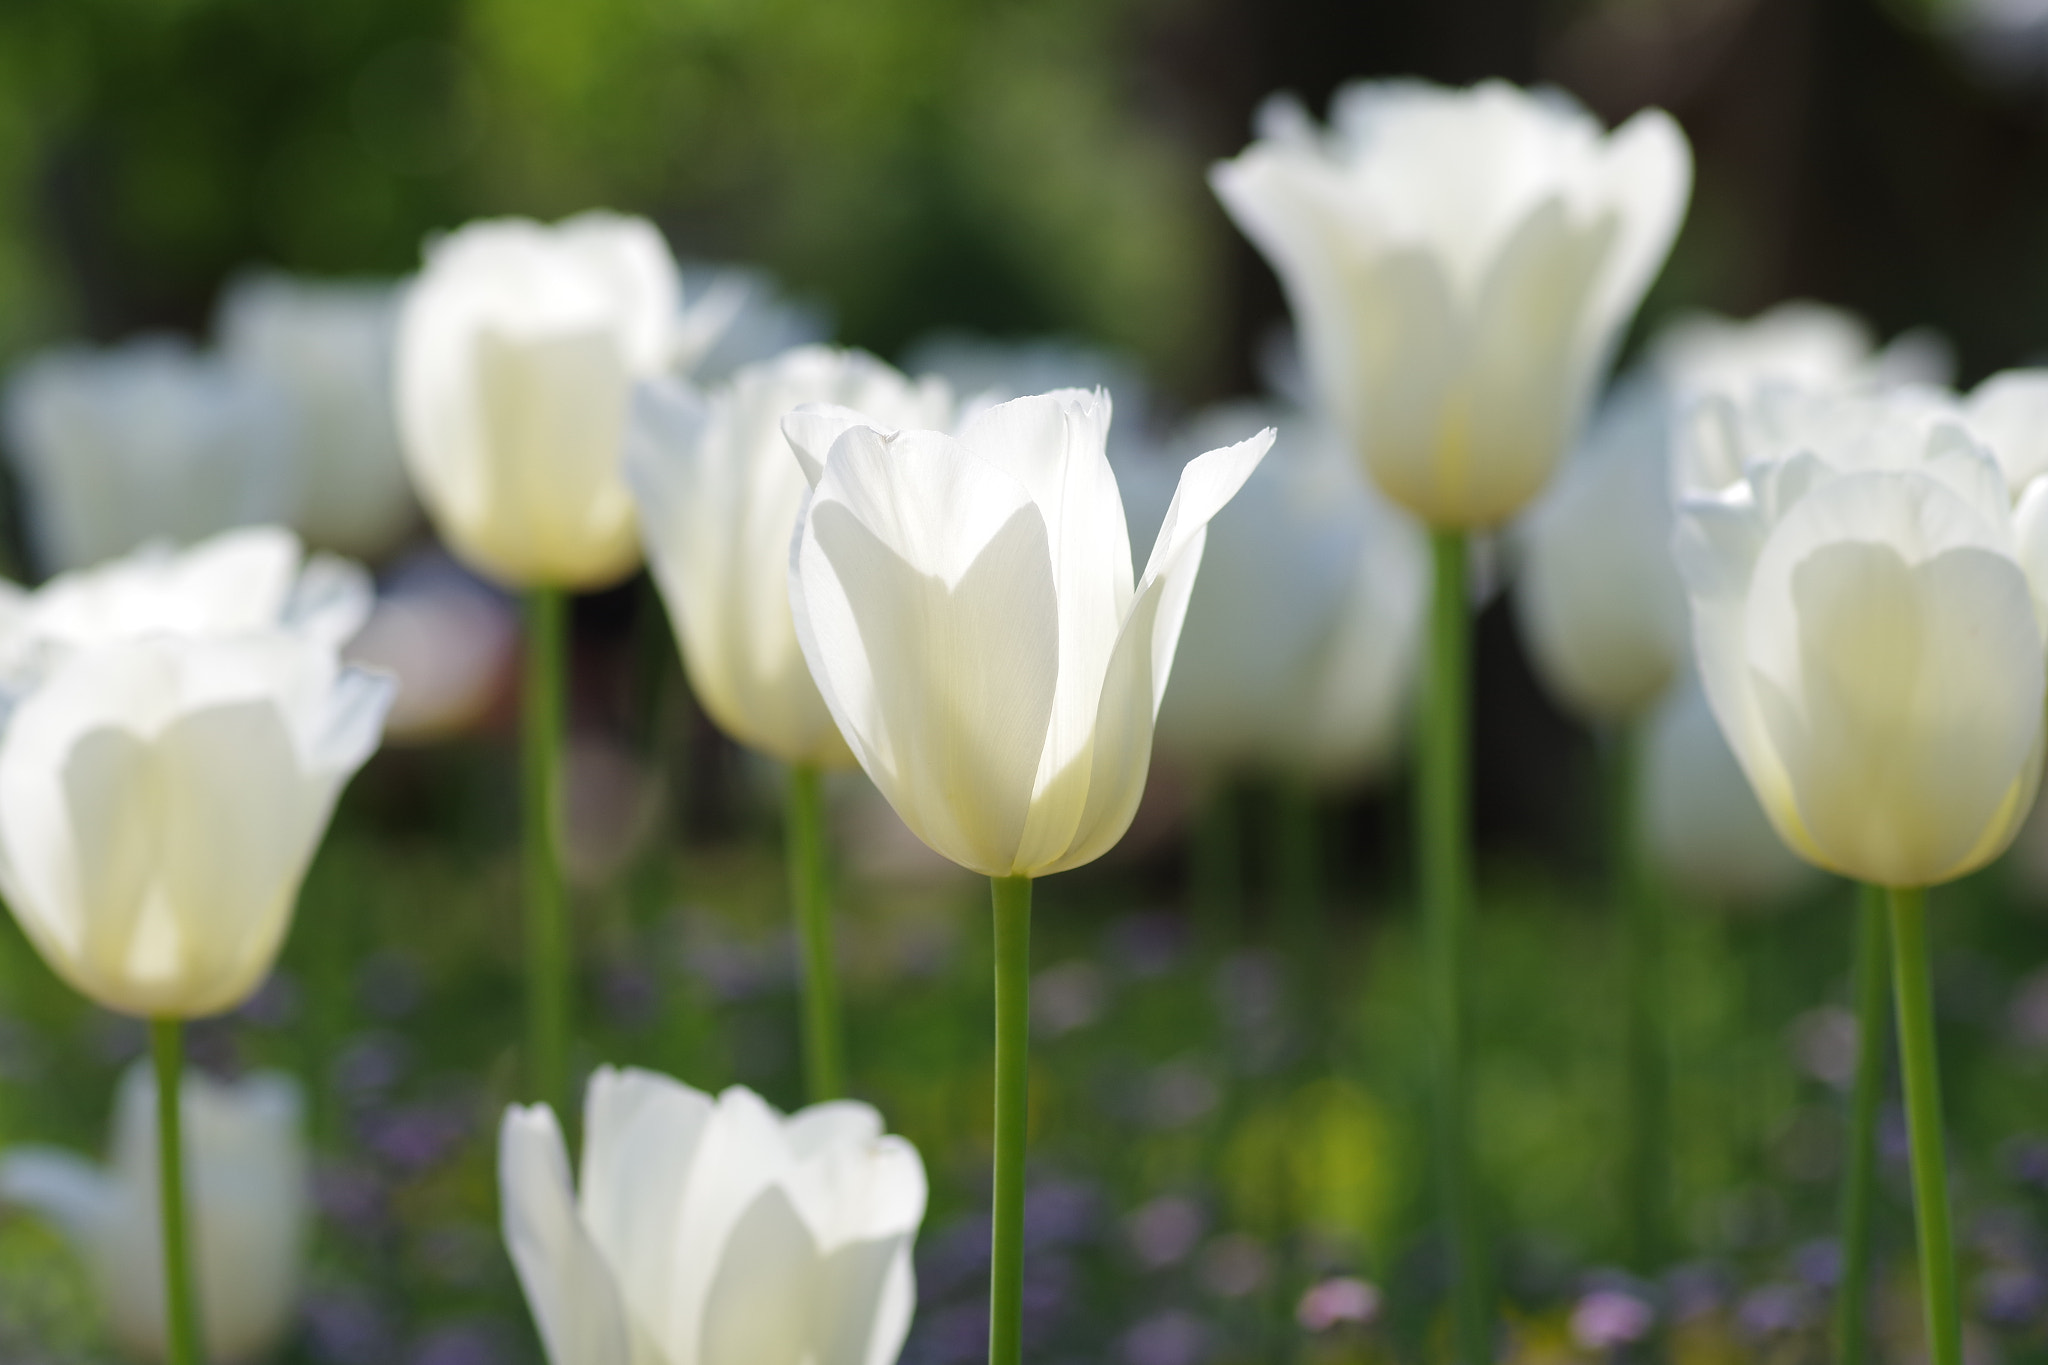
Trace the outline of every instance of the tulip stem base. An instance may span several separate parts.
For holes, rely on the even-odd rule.
[[[1958,1286],[1948,1192],[1924,888],[1890,888],[1889,897],[1899,1047],[1907,1113],[1911,1172],[1919,1247],[1920,1275],[1928,1342],[1927,1358],[1935,1365],[1962,1365]]]
[[[522,715],[522,783],[527,969],[528,1083],[530,1099],[550,1104],[566,1118],[571,1114],[568,1049],[571,979],[566,902],[555,829],[560,808],[560,775],[565,724],[568,598],[559,588],[533,588],[526,597],[526,652]]]
[[[1890,974],[1887,969],[1887,897],[1884,888],[1868,885],[1860,888],[1852,987],[1855,999],[1858,1047],[1841,1202],[1840,1227],[1842,1266],[1836,1308],[1836,1365],[1863,1365],[1869,1355],[1869,1285],[1872,1254],[1872,1222],[1877,1190],[1877,1131],[1885,1057],[1886,1011]]]
[[[1625,1174],[1628,1262],[1639,1274],[1656,1274],[1670,1254],[1671,1182],[1669,1159],[1669,1077],[1664,1013],[1668,994],[1662,900],[1645,858],[1637,784],[1640,767],[1639,734],[1633,726],[1611,736],[1606,751],[1611,873],[1623,932],[1626,1005],[1626,1108],[1628,1123]]]
[[[995,937],[995,1085],[994,1184],[991,1262],[990,1365],[1018,1365],[1021,1360],[1022,1274],[1025,1162],[1029,1111],[1028,1080],[1031,878],[1023,876],[991,878]]]
[[[790,887],[801,951],[806,1082],[811,1103],[843,1098],[846,1093],[842,1013],[839,996],[827,871],[825,861],[820,772],[814,765],[795,765],[789,773],[785,831]]]
[[[1469,814],[1469,629],[1466,576],[1466,537],[1462,531],[1433,531],[1434,585],[1429,624],[1429,651],[1418,738],[1417,825],[1430,1020],[1434,1051],[1436,1162],[1441,1213],[1450,1251],[1453,1365],[1487,1365],[1493,1358],[1490,1270],[1471,1159],[1467,1058],[1467,980],[1471,909],[1471,860]]]
[[[168,1339],[166,1358],[170,1365],[200,1365],[202,1359],[187,1228],[182,1129],[183,1025],[178,1019],[152,1019],[149,1029],[156,1084],[159,1178]]]

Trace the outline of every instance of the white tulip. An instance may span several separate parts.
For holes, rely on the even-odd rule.
[[[295,438],[294,415],[286,396],[268,377],[197,351],[176,338],[155,335],[103,350],[73,348],[48,352],[23,364],[9,380],[5,405],[6,436],[25,495],[26,528],[37,562],[49,572],[95,564],[156,538],[186,543],[235,526],[290,520],[300,495],[289,447]]]
[[[269,1356],[294,1324],[304,1265],[310,1209],[298,1083],[280,1073],[259,1071],[231,1084],[188,1073],[181,1087],[187,1206],[196,1294],[207,1357],[221,1365],[240,1365]],[[146,1061],[127,1070],[117,1092],[108,1165],[102,1167],[67,1151],[23,1145],[0,1153],[0,1200],[37,1210],[66,1234],[94,1275],[117,1341],[136,1357],[159,1362],[167,1357],[160,1213],[155,1074]]]
[[[0,891],[41,956],[74,988],[108,1008],[147,1018],[190,1018],[228,1010],[253,993],[274,960],[304,874],[341,788],[375,747],[392,688],[388,679],[340,665],[331,644],[275,630],[216,638],[152,635],[66,651],[9,711],[0,738]]]
[[[1271,431],[1188,463],[1142,577],[1135,584],[1123,503],[1104,449],[1111,415],[1108,393],[1067,390],[989,407],[954,436],[932,431],[886,432],[846,409],[801,408],[783,424],[812,484],[792,550],[791,595],[798,636],[822,696],[866,773],[919,838],[960,865],[989,876],[1043,875],[1087,863],[1111,848],[1128,827],[1144,788],[1155,722],[1210,521],[1243,484],[1274,439]]]
[[[417,508],[399,446],[394,405],[392,366],[400,290],[387,282],[312,281],[267,271],[240,277],[223,293],[215,328],[223,352],[238,364],[271,377],[296,405],[299,501],[293,523],[315,545],[375,560],[391,551],[415,525]]]
[[[1272,425],[1280,432],[1272,452],[1212,524],[1180,639],[1173,679],[1160,706],[1156,741],[1161,751],[1199,768],[1298,774],[1321,782],[1343,782],[1373,773],[1392,758],[1418,661],[1429,574],[1428,546],[1420,527],[1370,488],[1339,435],[1304,413],[1248,404],[1224,407],[1198,420],[1182,448],[1205,449],[1219,436]],[[1128,461],[1118,471],[1150,523],[1161,519],[1171,490],[1158,461]]]
[[[1518,528],[1519,574],[1515,600],[1519,627],[1536,671],[1552,695],[1585,720],[1621,721],[1649,709],[1686,665],[1690,630],[1684,592],[1670,548],[1675,513],[1671,474],[1673,435],[1694,403],[1714,393],[1741,401],[1767,385],[1830,392],[1942,377],[1942,354],[1923,336],[1906,334],[1880,353],[1868,326],[1851,314],[1811,303],[1791,303],[1741,322],[1705,315],[1685,315],[1662,329],[1651,343],[1649,364],[1615,384],[1572,459]]]
[[[1986,863],[2006,847],[2032,803],[2041,771],[2044,692],[2044,618],[2048,618],[2048,481],[2029,483],[2015,515],[2006,474],[1956,406],[1930,390],[1827,397],[1768,387],[1746,403],[1707,398],[1688,425],[1681,463],[1688,487],[1720,487],[1685,500],[1674,542],[1692,606],[1696,655],[1714,714],[1777,831],[1795,851],[1820,866],[1878,886],[1917,887],[1947,881]]]
[[[591,212],[550,227],[518,218],[473,223],[428,245],[425,267],[405,299],[398,344],[397,383],[400,430],[414,483],[439,532],[459,557],[509,587],[599,588],[625,577],[640,560],[632,502],[619,466],[632,384],[664,371],[675,357],[680,299],[676,268],[660,233],[644,220]]]
[[[1540,491],[1569,445],[1617,337],[1666,254],[1690,193],[1690,155],[1682,133],[1662,111],[1645,111],[1608,136],[1586,112],[1556,92],[1530,93],[1496,81],[1457,91],[1403,79],[1354,83],[1337,92],[1328,131],[1319,130],[1291,97],[1270,100],[1259,113],[1259,141],[1212,171],[1212,186],[1233,218],[1272,264],[1287,293],[1319,404],[1343,427],[1377,483],[1394,500],[1438,528],[1480,529],[1506,521]]]
[[[277,526],[259,526],[227,531],[182,551],[158,543],[92,569],[62,573],[31,593],[0,582],[0,675],[22,683],[25,673],[47,663],[49,656],[94,645],[161,634],[218,638],[275,627],[337,650],[359,631],[369,613],[374,590],[361,567],[323,554],[306,558],[295,535]]]
[[[828,315],[813,304],[783,296],[772,276],[750,266],[695,261],[686,263],[684,273],[689,286],[675,344],[674,367],[702,385],[729,379],[739,368],[768,360],[798,347],[825,342],[833,330]]]
[[[891,1365],[902,1346],[916,1302],[910,1249],[925,1209],[927,1180],[911,1144],[884,1133],[879,1115],[865,1104],[842,1101],[816,1105],[785,1118],[743,1087],[733,1087],[716,1099],[653,1072],[601,1068],[588,1085],[580,1179],[574,1184],[556,1115],[547,1106],[509,1109],[500,1132],[500,1184],[505,1239],[552,1365]]]
[[[1721,732],[1697,680],[1689,678],[1674,687],[1649,716],[1639,778],[1640,821],[1649,852],[1673,885],[1729,907],[1766,905],[1781,900],[1816,878],[1814,869],[1794,855],[1776,833]]]
[[[638,499],[642,541],[674,626],[693,691],[713,721],[738,742],[792,764],[844,766],[853,761],[803,658],[789,610],[790,541],[809,485],[782,432],[782,416],[805,403],[833,404],[858,410],[886,428],[949,428],[954,417],[950,393],[942,381],[913,382],[866,353],[807,346],[745,369],[702,398],[674,380],[646,381],[637,389],[627,447],[627,475]]]

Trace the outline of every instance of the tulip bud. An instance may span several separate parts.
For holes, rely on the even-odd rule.
[[[988,407],[953,437],[936,431],[887,431],[844,409],[800,408],[783,423],[812,484],[792,550],[790,588],[797,633],[819,691],[862,767],[914,833],[951,860],[986,876],[1043,875],[1091,862],[1120,840],[1135,813],[1149,765],[1153,728],[1211,519],[1237,492],[1273,441],[1271,430],[1188,463],[1143,575],[1133,587],[1129,537],[1118,487],[1105,453],[1111,406],[1107,392],[1067,390]]]
[[[392,357],[400,291],[384,282],[316,281],[267,272],[244,276],[231,283],[220,302],[215,328],[224,354],[247,369],[267,375],[291,398],[297,412],[295,449],[300,499],[292,523],[315,545],[359,557],[377,560],[395,548],[416,523],[417,508],[399,447],[392,387]]]
[[[1214,167],[1210,182],[1230,215],[1271,263],[1288,294],[1313,386],[1384,493],[1434,527],[1478,530],[1505,522],[1541,490],[1569,445],[1617,337],[1669,249],[1689,195],[1691,163],[1684,136],[1662,111],[1645,111],[1608,136],[1588,114],[1555,92],[1533,94],[1495,81],[1458,91],[1407,80],[1352,83],[1337,93],[1325,132],[1290,97],[1271,99],[1259,114],[1259,139],[1237,158]]]
[[[242,1365],[270,1355],[293,1325],[304,1265],[309,1206],[299,1086],[284,1074],[260,1071],[230,1084],[188,1073],[181,1088],[187,1206],[195,1260],[194,1273],[207,1358],[223,1365]],[[160,1362],[167,1357],[154,1072],[146,1061],[125,1072],[116,1099],[109,1163],[103,1168],[66,1151],[22,1145],[0,1154],[0,1200],[36,1210],[62,1229],[92,1271],[119,1343],[137,1358]]]
[[[1960,876],[2003,852],[2033,801],[2041,770],[2048,559],[2048,482],[2029,483],[2016,514],[2005,471],[1955,404],[1928,390],[1876,396],[1826,396],[1775,387],[1744,403],[1708,398],[1687,426],[1681,461],[1690,488],[1719,488],[1686,499],[1674,543],[1692,605],[1696,656],[1714,714],[1779,835],[1807,860],[1859,880],[1892,887],[1924,887]]]
[[[500,1135],[500,1182],[505,1239],[551,1365],[761,1365],[765,1362],[842,1361],[892,1365],[903,1345],[916,1300],[910,1250],[925,1209],[926,1179],[917,1151],[901,1138],[884,1135],[880,1117],[867,1105],[843,1101],[816,1105],[785,1118],[741,1086],[712,1097],[652,1072],[601,1068],[588,1085],[580,1178],[574,1185],[556,1116],[547,1106],[508,1109]]]
[[[550,227],[517,218],[473,223],[429,245],[424,269],[408,293],[401,318],[397,362],[398,418],[415,487],[443,538],[460,558],[508,587],[602,588],[628,575],[640,559],[632,503],[619,466],[632,384],[662,372],[673,360],[680,295],[674,263],[660,234],[644,220],[591,212]]]
[[[1339,436],[1306,413],[1260,405],[1232,405],[1199,419],[1183,448],[1204,449],[1223,435],[1271,425],[1279,431],[1273,450],[1211,525],[1176,656],[1177,667],[1160,707],[1157,741],[1162,751],[1199,768],[1294,774],[1329,783],[1353,780],[1376,771],[1392,758],[1417,666],[1429,572],[1428,548],[1420,527],[1377,493],[1356,468]],[[1118,469],[1131,491],[1134,516],[1157,522],[1172,491],[1156,461],[1130,461]]]
[[[241,524],[290,521],[301,494],[289,451],[296,434],[288,397],[266,376],[194,350],[182,340],[156,335],[104,350],[73,348],[47,352],[16,369],[7,386],[4,417],[7,441],[25,495],[27,536],[38,564],[52,572],[95,564],[157,538],[185,544]]]
[[[339,665],[332,645],[275,630],[214,638],[154,635],[68,650],[10,707],[0,734],[0,891],[31,942],[60,977],[106,1008],[149,1018],[191,1018],[230,1009],[252,993],[269,969],[287,927],[299,885],[343,784],[375,748],[392,689],[389,679]]]
[[[806,347],[744,369],[702,399],[671,379],[644,382],[636,392],[627,449],[627,476],[638,499],[642,539],[675,629],[692,689],[710,717],[734,740],[791,764],[849,765],[853,760],[813,681],[791,622],[788,584],[791,537],[809,485],[780,427],[783,415],[806,403],[854,408],[887,428],[945,428],[952,424],[951,396],[942,381],[913,382],[865,353]]]

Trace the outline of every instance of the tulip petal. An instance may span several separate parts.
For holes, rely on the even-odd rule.
[[[1965,406],[1969,428],[1986,440],[1996,456],[2012,489],[2022,489],[2042,474],[2048,474],[2048,369],[2009,370],[1992,376],[1973,390]]]
[[[1272,445],[1275,432],[1270,428],[1239,444],[1207,453],[1187,463],[1113,651],[1100,695],[1092,745],[1085,756],[1087,764],[1085,800],[1063,843],[1052,842],[1063,831],[1047,830],[1029,849],[1024,866],[1035,875],[1047,875],[1091,862],[1119,841],[1135,815],[1149,768],[1153,726],[1170,672],[1189,598],[1199,571],[1208,523],[1239,490]]]
[[[718,1297],[714,1290],[724,1273],[728,1241],[764,1191],[777,1184],[790,1168],[790,1158],[780,1115],[750,1090],[736,1085],[721,1093],[697,1143],[697,1155],[685,1179],[682,1201],[687,1214],[674,1228],[673,1268],[664,1321],[657,1338],[671,1360],[697,1360],[700,1365],[712,1365],[702,1352]],[[772,1242],[778,1228],[772,1224],[760,1234]]]
[[[1045,521],[1021,483],[937,433],[907,432],[888,439],[868,428],[853,428],[839,438],[807,509],[793,550],[792,605],[800,640],[820,690],[865,770],[915,834],[953,861],[989,876],[1013,872],[1053,709],[1060,666],[1058,606]]]
[[[783,1189],[773,1185],[761,1190],[733,1225],[723,1250],[705,1307],[702,1334],[694,1353],[683,1358],[710,1365],[824,1365],[814,1351],[820,1344],[819,1318],[826,1305],[822,1282],[825,1268],[814,1240]]]
[[[91,1255],[116,1206],[116,1193],[103,1168],[64,1149],[22,1143],[0,1154],[0,1203],[34,1210],[64,1233],[82,1255]]]
[[[886,427],[877,427],[873,417],[844,405],[827,403],[805,403],[785,414],[781,420],[781,429],[807,482],[815,488],[823,475],[827,458],[833,446],[844,433],[856,427],[873,427],[886,433]]]
[[[685,1186],[714,1107],[711,1097],[664,1076],[643,1070],[602,1067],[591,1078],[587,1092],[579,1200],[581,1223],[611,1268],[631,1327],[636,1365],[656,1365],[678,1357],[663,1349],[658,1335],[667,1328],[667,1306],[677,1283],[675,1230],[683,1225]]]
[[[849,1244],[832,1251],[819,1265],[817,1365],[890,1365],[899,1353],[910,1322],[902,1298],[906,1288],[914,1295],[914,1280],[905,1281],[909,1250],[907,1234]]]
[[[572,1191],[566,1150],[553,1112],[545,1106],[508,1108],[500,1132],[499,1172],[504,1238],[551,1365],[633,1365],[627,1323],[613,1276],[578,1216]]]
[[[1590,310],[1591,329],[1613,339],[1632,313],[1665,259],[1681,224],[1691,195],[1693,172],[1691,148],[1682,130],[1666,112],[1655,108],[1642,110],[1611,132],[1601,150],[1602,172],[1600,194],[1618,224],[1613,246],[1604,259]]]

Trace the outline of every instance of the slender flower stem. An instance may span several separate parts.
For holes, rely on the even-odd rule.
[[[1876,1194],[1876,1133],[1884,1071],[1888,974],[1887,963],[1886,891],[1880,886],[1861,886],[1852,984],[1856,1003],[1858,1049],[1841,1204],[1842,1271],[1836,1306],[1836,1365],[1862,1365],[1868,1359],[1868,1305],[1872,1242],[1872,1217]]]
[[[559,588],[534,588],[527,593],[525,684],[522,700],[523,834],[526,907],[529,1096],[569,1114],[568,1044],[571,982],[566,903],[557,844],[557,820],[566,699],[567,596]]]
[[[812,1103],[841,1098],[846,1094],[842,1014],[839,998],[824,847],[820,775],[815,765],[797,765],[790,771],[786,811],[786,848],[791,892],[801,947],[804,996],[805,1073]]]
[[[1019,1365],[1021,1357],[1023,1226],[1025,1157],[1028,1128],[1028,1071],[1031,879],[1025,876],[991,878],[995,934],[995,1138],[991,1268],[990,1365]]]
[[[1889,895],[1899,1047],[1907,1111],[1911,1170],[1919,1245],[1920,1273],[1928,1342],[1928,1359],[1935,1365],[1962,1365],[1961,1334],[1956,1270],[1950,1219],[1926,921],[1924,888],[1890,888]]]
[[[1435,575],[1429,632],[1429,661],[1418,748],[1417,816],[1431,1023],[1434,1041],[1439,1195],[1450,1248],[1454,1365],[1486,1365],[1492,1359],[1490,1272],[1470,1156],[1466,987],[1471,890],[1469,811],[1469,630],[1466,584],[1466,544],[1463,532],[1440,530],[1431,533]]]
[[[169,1365],[199,1365],[202,1360],[196,1298],[193,1288],[187,1226],[181,1124],[183,1042],[181,1021],[174,1019],[152,1019],[149,1030],[156,1078],[161,1218],[166,1297]]]
[[[1665,1010],[1668,992],[1662,901],[1644,858],[1637,786],[1639,763],[1639,734],[1633,726],[1611,736],[1606,748],[1611,872],[1625,941],[1627,1141],[1625,1172],[1629,1264],[1639,1273],[1654,1274],[1668,1258],[1671,1197],[1669,1154],[1669,1091]]]

